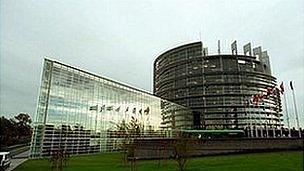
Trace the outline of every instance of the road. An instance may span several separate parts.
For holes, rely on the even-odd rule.
[[[5,171],[11,171],[13,170],[18,166],[27,160],[28,160],[29,154],[30,151],[28,151],[30,150],[26,151],[14,156],[11,160],[11,166]]]

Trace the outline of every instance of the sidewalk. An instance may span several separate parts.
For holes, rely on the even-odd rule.
[[[11,171],[13,170],[18,166],[27,160],[28,160],[29,154],[30,151],[28,151],[30,150],[26,151],[15,156],[11,159],[11,165],[8,169],[7,167],[7,171]]]

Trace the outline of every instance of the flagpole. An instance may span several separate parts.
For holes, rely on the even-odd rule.
[[[248,124],[248,121],[249,117],[250,117],[247,109],[246,108],[248,107],[245,107],[245,113],[247,122],[247,126],[248,132],[247,130],[248,137],[252,136],[250,134],[250,128],[251,130],[250,125],[250,120]]]
[[[263,124],[262,119],[261,114],[262,116],[261,111],[259,106],[258,111],[259,111],[258,115],[259,113],[260,127],[260,135],[263,139],[263,127],[262,124],[263,126],[262,122]]]
[[[275,138],[276,137],[275,132],[275,131],[274,118],[273,120],[274,116],[274,114],[271,115],[271,120],[273,133],[273,138]]]
[[[250,133],[252,138],[253,136],[253,131],[252,118],[252,114],[251,116],[252,112],[249,112],[250,122]]]
[[[268,130],[268,119],[266,115],[266,137],[268,138],[269,137]]]
[[[250,125],[248,122],[248,117],[249,119],[248,112],[246,109],[247,107],[247,101],[244,97],[243,100],[245,102],[244,109],[245,114],[246,118],[247,122],[246,120],[247,126],[246,124],[247,128],[247,133],[249,138],[250,136],[250,129],[249,131],[250,127],[249,129]],[[249,108],[249,103],[248,106]]]
[[[280,137],[282,137],[283,133],[282,126],[282,122],[279,116],[280,122]]]
[[[287,123],[288,129],[288,137],[291,137],[290,122],[289,118],[290,120],[287,106],[287,102],[286,95],[285,93],[283,94],[284,100],[285,110]]]
[[[251,139],[253,137],[253,133],[252,124],[252,118],[251,114],[253,113],[249,112],[249,116],[250,120],[249,123],[250,121],[250,129]]]
[[[250,106],[252,102],[252,99],[247,99],[248,103],[248,107],[247,110],[248,108],[247,112],[249,116],[250,131],[250,135],[252,139],[253,137],[253,131],[252,118],[252,114],[251,110],[252,108]]]
[[[280,111],[281,110],[277,110],[279,111],[277,114],[278,114],[279,124],[280,134],[280,138],[281,138],[283,134],[283,129],[282,131],[283,126],[280,113],[279,113]],[[281,96],[280,95],[280,97],[281,97]]]
[[[279,125],[280,131],[280,137],[282,137],[283,133],[282,126],[283,128],[283,126],[280,114],[277,115],[279,115],[278,119],[279,117],[279,121],[280,127]]]
[[[248,130],[247,131],[248,137],[250,137],[250,123],[248,123],[249,116],[247,111],[245,111],[246,118],[247,122],[247,126],[246,124]],[[245,108],[245,110],[246,110],[246,109]]]
[[[252,112],[254,115],[255,129],[255,136],[257,139],[258,135],[257,124],[257,119],[256,112],[257,108],[256,110],[258,103],[258,99],[257,95],[253,95],[253,101],[252,99],[253,102],[252,107],[253,111]]]
[[[297,125],[299,134],[299,138],[301,138],[301,135],[299,121],[298,114],[297,110],[296,101],[294,90],[293,85],[292,87],[292,83],[290,80],[290,85],[292,90],[293,98],[294,106],[296,117]]]
[[[95,124],[95,133],[97,133],[97,127],[98,113],[98,105],[96,105],[96,111]]]
[[[255,111],[252,113],[254,113],[255,125],[255,136],[258,137],[257,123],[257,119]]]
[[[271,137],[275,137],[274,123],[273,116],[274,118],[274,114],[272,114],[274,113],[270,114],[270,121],[269,121],[271,128],[273,131],[273,136]],[[275,107],[274,110],[276,109]]]
[[[265,108],[265,103],[263,104],[264,106],[263,107],[265,118],[266,122],[265,120],[266,134],[266,138],[270,137],[268,135],[268,119],[267,115],[268,115]]]
[[[260,138],[261,136],[263,138],[261,125],[262,123],[261,111],[260,110],[261,105],[259,104],[260,100],[261,100],[259,95],[256,97],[258,98],[257,101],[257,107],[259,119],[260,134]]]
[[[257,124],[257,118],[255,113],[254,111],[255,117],[255,131],[256,137],[258,137],[258,133]]]

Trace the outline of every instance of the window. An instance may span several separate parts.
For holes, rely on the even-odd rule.
[[[238,60],[238,63],[241,64],[245,64],[247,62],[243,60]]]

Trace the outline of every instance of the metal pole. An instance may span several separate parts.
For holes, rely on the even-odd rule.
[[[273,121],[274,114],[271,115],[271,120],[273,133],[273,137],[275,138],[276,137],[275,132],[274,119]]]
[[[243,101],[245,102],[244,109],[245,114],[246,118],[246,126],[248,130],[247,131],[248,137],[250,137],[250,132],[251,128],[248,128],[252,126],[250,125],[252,124],[248,123],[248,119],[250,116],[248,118],[249,113],[247,109],[246,111],[247,107],[247,100],[244,99]],[[249,108],[249,104],[248,102],[248,106]]]
[[[250,102],[248,102],[247,112],[246,112],[248,116],[247,117],[249,116],[249,129],[250,129],[249,133],[251,138],[253,138],[253,133],[252,122],[252,118],[250,110],[251,109],[250,106]]]
[[[246,106],[245,108],[246,122],[246,126],[248,130],[247,131],[248,137],[250,137],[250,124],[248,122],[249,115],[246,109]]]
[[[268,118],[266,118],[266,137],[268,138],[269,137],[268,130]],[[267,117],[267,116],[266,115],[266,117]]]
[[[287,119],[286,117],[288,129],[288,137],[291,137],[290,123],[288,110],[287,106],[287,102],[285,93],[282,95],[284,96],[284,100],[285,110],[286,115]]]
[[[267,115],[268,115],[265,108],[265,106],[263,103],[264,106],[263,107],[265,118],[266,122],[265,120],[266,134],[267,139],[269,137],[268,134],[268,119]]]
[[[95,106],[97,106],[96,109],[97,107],[96,111],[95,124],[95,134],[97,134],[97,127],[98,113],[98,105]]]
[[[253,114],[254,112],[255,125],[255,134],[257,138],[258,136],[257,123],[257,118],[254,110]]]
[[[259,120],[260,124],[259,122],[260,126],[260,134],[261,132],[260,136],[263,138],[264,137],[263,134],[263,127],[261,113],[260,108],[258,108]]]
[[[295,95],[293,88],[292,90],[294,105],[294,106],[296,117],[297,125],[299,134],[299,138],[301,138],[301,134],[300,129],[299,121],[297,109]]]
[[[270,121],[269,121],[272,128],[273,133],[273,137],[275,137],[275,129],[274,122],[273,117],[274,119],[274,115],[272,112],[270,115]],[[268,132],[268,131],[267,130],[267,132]]]
[[[283,133],[282,126],[283,128],[282,120],[279,118],[281,118],[280,114],[278,117],[280,126],[279,125],[280,133],[280,137],[282,137]]]
[[[220,40],[218,40],[218,54],[220,55],[221,52],[220,47]]]
[[[252,122],[252,118],[251,114],[253,113],[249,112],[250,122],[250,133],[252,138],[253,136],[253,129]]]

